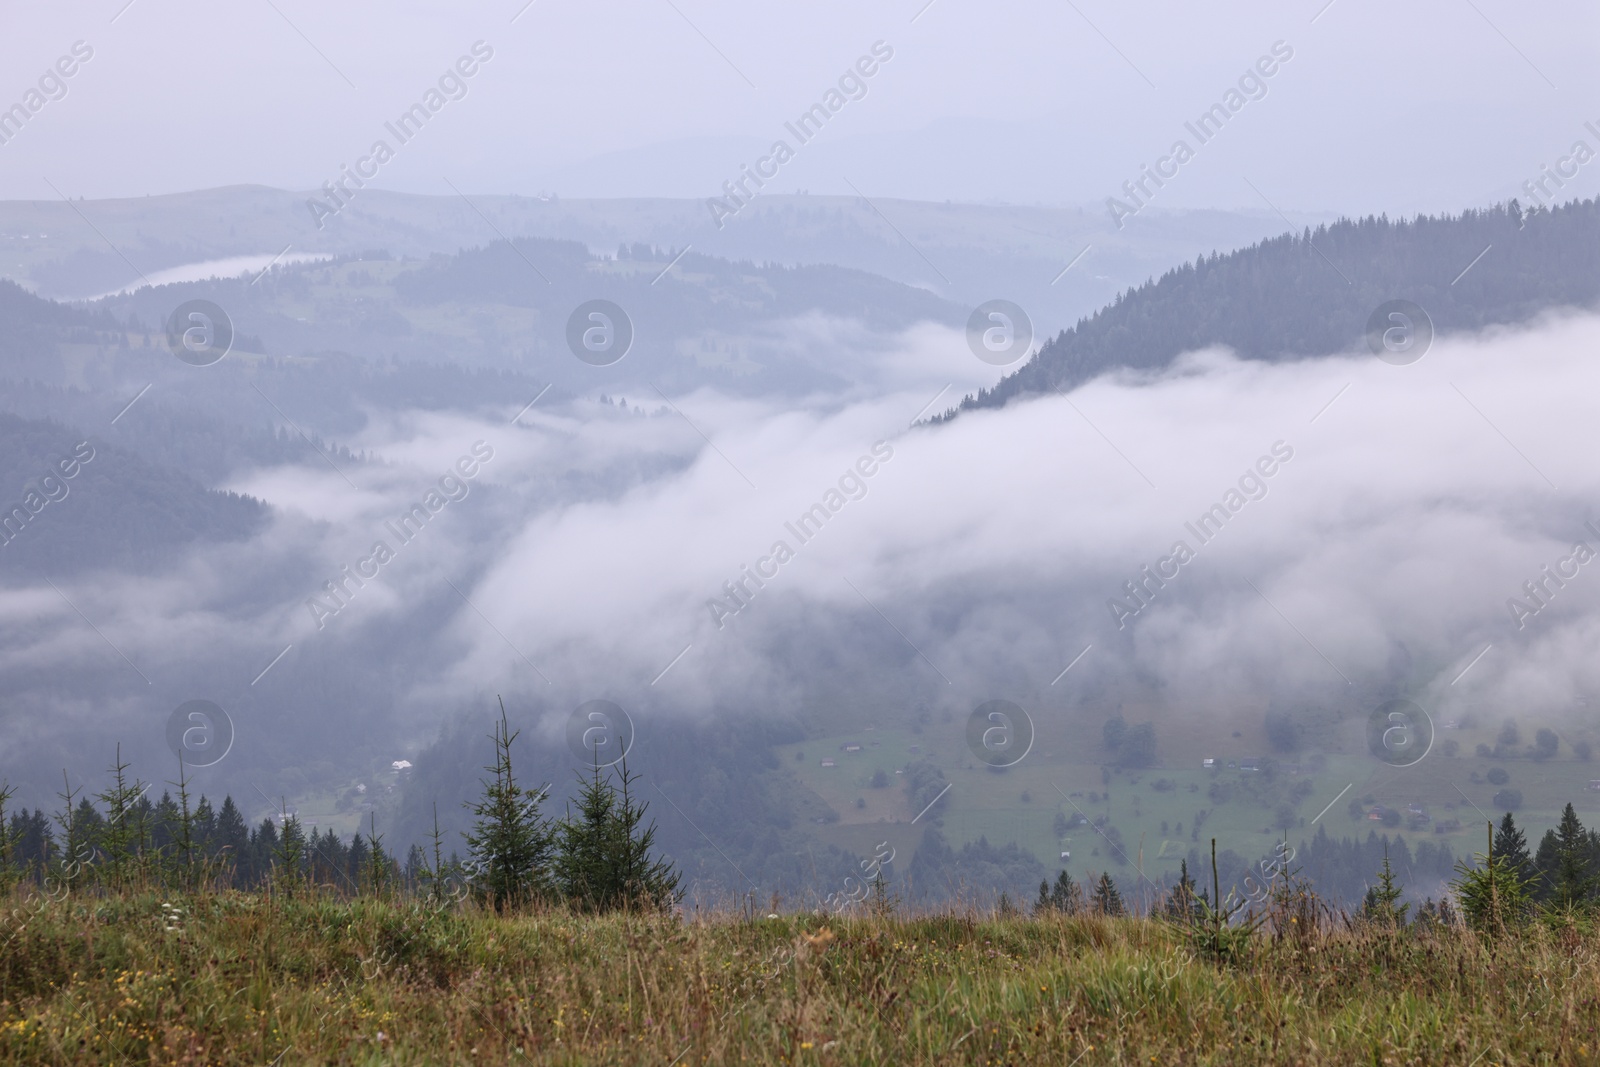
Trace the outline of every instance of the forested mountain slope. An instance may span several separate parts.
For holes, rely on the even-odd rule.
[[[1243,358],[1269,360],[1320,356],[1357,348],[1374,309],[1388,300],[1405,299],[1422,306],[1440,333],[1522,321],[1550,306],[1587,306],[1600,297],[1600,202],[1593,200],[1524,212],[1516,202],[1452,217],[1422,217],[1404,222],[1369,216],[1267,240],[1235,252],[1200,258],[1120,296],[1115,302],[1050,340],[1029,362],[992,388],[964,399],[961,408],[999,407],[1018,396],[1071,388],[1113,368],[1160,369],[1182,353],[1214,345],[1227,345]]]
[[[959,309],[932,293],[865,272],[832,266],[789,266],[732,261],[694,252],[677,253],[640,244],[620,245],[613,259],[596,258],[579,242],[517,238],[463,251],[452,257],[436,256],[428,264],[394,278],[394,292],[416,307],[452,301],[545,309],[563,315],[582,300],[603,296],[623,303],[634,316],[646,321],[654,318],[676,332],[728,326],[731,321],[786,318],[813,311],[855,319],[875,328],[902,328],[920,320],[958,322]]]
[[[133,453],[55,423],[23,419],[0,412],[0,532],[0,574],[42,568],[51,575],[108,567],[138,568],[167,561],[196,540],[238,540],[247,537],[266,520],[267,508],[260,501],[233,493],[209,490],[180,472],[151,464]]]

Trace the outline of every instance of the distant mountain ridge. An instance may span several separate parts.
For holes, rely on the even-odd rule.
[[[1276,232],[1280,221],[1265,211],[1167,211],[1152,207],[1122,230],[1108,229],[1104,209],[915,201],[884,197],[796,195],[767,191],[719,229],[706,207],[703,190],[686,199],[597,200],[470,193],[471,198],[391,192],[369,187],[321,231],[314,226],[304,200],[315,192],[239,186],[163,195],[66,203],[60,200],[0,201],[0,275],[54,299],[83,299],[136,285],[163,270],[245,256],[273,256],[292,240],[294,254],[360,255],[383,248],[396,258],[421,259],[506,237],[575,240],[607,253],[621,243],[643,242],[738,261],[839,265],[924,287],[967,307],[999,296],[1026,307],[1042,334],[1055,332],[1103,305],[1121,289],[1212,248],[1238,248]],[[1324,221],[1325,216],[1290,211],[1291,225]],[[1062,268],[1092,244],[1084,260],[1063,276]],[[736,169],[746,150],[736,145],[729,159]]]
[[[622,301],[637,318],[658,318],[679,334],[751,320],[773,320],[815,312],[855,318],[875,328],[898,329],[925,320],[959,323],[961,309],[930,292],[866,272],[837,266],[763,264],[636,244],[620,246],[612,260],[594,256],[581,242],[520,237],[438,257],[393,279],[395,293],[418,307],[449,301],[501,304],[547,310],[564,316],[577,302],[598,296]]]
[[[1199,258],[1119,296],[1113,303],[1052,338],[1024,366],[989,389],[964,399],[958,410],[999,407],[1019,397],[1075,387],[1115,368],[1158,370],[1181,354],[1214,345],[1227,345],[1243,358],[1270,361],[1328,355],[1358,349],[1373,310],[1386,301],[1405,298],[1424,308],[1439,334],[1523,321],[1550,307],[1591,305],[1600,298],[1600,199],[1525,211],[1515,202],[1453,216],[1396,221],[1370,216],[1269,239],[1231,253]]]

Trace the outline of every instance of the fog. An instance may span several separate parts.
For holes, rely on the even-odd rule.
[[[1599,487],[1581,440],[1600,318],[1561,312],[1521,328],[1439,338],[1421,362],[1396,368],[1365,353],[1266,365],[1216,350],[1192,353],[1160,376],[1106,375],[1077,390],[929,425],[925,420],[1002,372],[974,360],[961,333],[923,326],[873,346],[866,388],[793,400],[628,390],[628,413],[592,397],[490,413],[377,411],[353,446],[382,458],[350,471],[294,464],[239,471],[226,487],[272,504],[272,523],[247,544],[199,549],[160,574],[105,573],[12,591],[3,602],[4,669],[32,714],[7,721],[11,745],[81,737],[132,738],[171,707],[168,694],[262,700],[301,669],[369,671],[397,655],[408,659],[393,713],[370,724],[413,753],[469,694],[524,693],[551,710],[551,737],[568,709],[596,696],[616,700],[645,718],[789,712],[829,686],[897,684],[907,705],[929,699],[959,707],[994,696],[1068,708],[1098,679],[1123,678],[1182,711],[1286,691],[1361,698],[1402,688],[1440,716],[1479,706],[1565,719],[1595,690],[1596,601],[1583,566],[1535,613],[1507,608],[1579,541],[1600,545],[1584,525]],[[453,495],[409,542],[392,525],[442,480]],[[340,600],[324,590],[383,541],[394,557]],[[1237,509],[1203,541],[1191,526],[1233,490]],[[802,541],[794,523],[835,489],[836,511]],[[96,701],[58,698],[57,679],[93,679]],[[1157,588],[1140,569],[1170,574],[1177,541],[1194,554]],[[332,709],[290,709],[298,729]],[[414,657],[384,644],[407,632]],[[1128,595],[1127,581],[1142,582],[1148,607]],[[489,453],[465,479],[456,463]],[[771,575],[757,588],[745,568]],[[724,586],[745,579],[738,601]]]
[[[774,662],[772,643],[799,619],[825,617],[890,634],[879,609],[906,635],[900,659],[974,695],[1020,677],[1026,691],[1041,691],[1082,647],[1150,673],[1176,693],[1335,685],[1385,675],[1396,641],[1419,663],[1428,696],[1445,707],[1473,701],[1536,712],[1567,710],[1593,685],[1593,668],[1569,654],[1594,622],[1581,576],[1519,630],[1505,602],[1581,539],[1595,486],[1573,438],[1595,370],[1585,354],[1597,324],[1583,315],[1477,338],[1443,338],[1420,364],[1394,368],[1367,355],[1276,365],[1241,363],[1223,352],[1195,353],[1156,381],[1102,379],[1074,393],[909,431],[900,423],[935,383],[831,411],[779,412],[698,395],[685,403],[716,431],[689,469],[620,497],[539,515],[511,536],[478,585],[483,610],[535,658],[546,648],[582,678],[601,670],[647,683],[682,646],[695,646],[662,682],[700,702],[745,677],[753,690],[801,684],[813,664]],[[806,545],[784,531],[877,439],[894,447],[860,500],[852,500]],[[775,540],[790,541],[797,558],[719,629],[706,604]],[[1253,499],[1204,545],[1187,528],[1279,442],[1293,452]],[[1137,617],[1119,620],[1106,604],[1180,540],[1197,553]],[[460,678],[519,669],[503,649],[482,642]],[[1457,673],[1489,643],[1496,647],[1455,685]]]

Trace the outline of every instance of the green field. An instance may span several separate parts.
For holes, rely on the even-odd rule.
[[[1501,816],[1492,799],[1500,788],[1484,778],[1492,768],[1501,767],[1524,798],[1516,816],[1534,841],[1558,820],[1561,807],[1571,800],[1586,823],[1600,817],[1600,793],[1587,789],[1600,765],[1573,757],[1569,741],[1551,760],[1481,758],[1472,754],[1479,743],[1493,744],[1499,724],[1439,730],[1428,756],[1408,767],[1392,767],[1366,753],[1362,721],[1317,723],[1317,754],[1274,754],[1265,738],[1260,708],[1242,708],[1232,715],[1162,715],[1157,707],[1124,708],[1128,722],[1142,717],[1157,723],[1158,765],[1134,770],[1109,769],[1114,756],[1100,740],[1105,709],[1035,713],[1037,736],[1032,750],[1016,766],[997,772],[975,759],[965,744],[964,721],[863,725],[777,748],[782,773],[837,816],[837,822],[812,822],[818,840],[867,855],[885,839],[908,861],[928,824],[936,822],[952,845],[985,837],[994,845],[1015,842],[1077,879],[1108,869],[1121,881],[1172,879],[1191,848],[1207,851],[1210,839],[1249,858],[1265,855],[1286,831],[1291,843],[1311,837],[1321,824],[1333,838],[1380,833],[1445,844],[1459,857],[1481,848],[1484,820]],[[925,816],[912,809],[898,772],[919,759],[941,768],[952,788]],[[1424,808],[1430,821],[1416,829],[1369,820],[1365,812],[1381,805],[1406,814],[1413,803]],[[1091,825],[1079,825],[1059,838],[1053,829],[1057,814],[1107,820],[1121,835],[1121,852]],[[1280,763],[1269,786],[1258,773],[1227,768],[1228,762],[1271,756]],[[1293,806],[1293,824],[1281,827],[1278,808]],[[1438,834],[1437,823],[1459,820],[1460,828]],[[873,775],[881,770],[889,785],[873,788]],[[1218,761],[1216,770],[1200,766],[1207,756]],[[1456,755],[1444,754],[1448,741],[1456,741]],[[1205,811],[1198,834],[1194,817]]]

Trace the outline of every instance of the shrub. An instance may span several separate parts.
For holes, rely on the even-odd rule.
[[[1497,786],[1503,786],[1509,779],[1509,774],[1504,768],[1498,767],[1494,767],[1489,770],[1485,776],[1488,782]]]
[[[1476,854],[1474,864],[1458,860],[1455,866],[1458,877],[1449,884],[1459,900],[1467,924],[1482,935],[1494,937],[1504,933],[1508,927],[1522,924],[1532,908],[1531,886],[1520,870],[1504,856]]]
[[[1127,730],[1126,721],[1119,715],[1105,721],[1103,728],[1103,742],[1108,749],[1115,750],[1123,743]]]
[[[1291,713],[1282,711],[1274,712],[1269,711],[1265,717],[1265,730],[1269,743],[1274,750],[1281,753],[1292,753],[1300,747],[1304,732],[1304,726]]]
[[[1535,741],[1534,758],[1540,760],[1549,759],[1558,753],[1560,741],[1558,735],[1553,731],[1547,728],[1540,728],[1536,733]]]
[[[1118,759],[1119,766],[1131,768],[1146,767],[1152,765],[1156,759],[1156,736],[1153,723],[1145,722],[1128,728],[1121,743]]]

